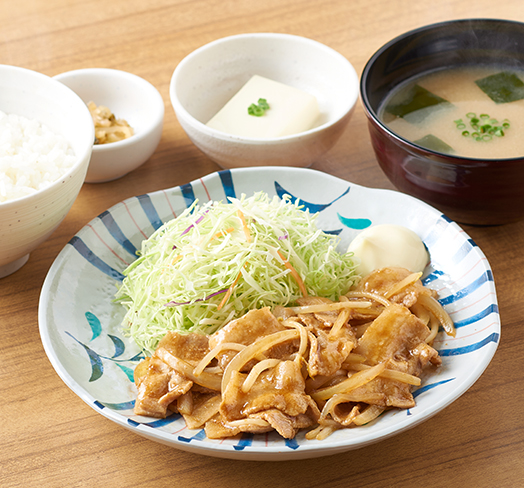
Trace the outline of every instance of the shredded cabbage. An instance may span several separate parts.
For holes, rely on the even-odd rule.
[[[152,352],[167,331],[212,333],[233,319],[241,316],[251,309],[267,306],[290,305],[303,295],[299,282],[292,272],[296,271],[309,295],[326,297],[335,300],[348,291],[357,278],[351,254],[336,251],[339,240],[337,236],[325,233],[315,226],[316,215],[302,209],[299,202],[292,203],[289,196],[269,198],[267,194],[260,192],[248,198],[244,194],[240,199],[229,198],[230,203],[210,202],[202,206],[195,202],[178,217],[166,223],[142,244],[138,259],[124,271],[125,278],[116,295],[116,300],[128,309],[123,324],[125,332],[144,350]]]

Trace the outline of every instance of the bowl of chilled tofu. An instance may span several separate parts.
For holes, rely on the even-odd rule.
[[[191,141],[207,156],[223,168],[275,165],[307,167],[320,160],[339,140],[351,116],[358,98],[358,76],[353,66],[344,56],[331,48],[314,40],[294,35],[275,33],[249,33],[222,38],[200,47],[185,57],[175,68],[170,85],[170,97],[177,119]]]

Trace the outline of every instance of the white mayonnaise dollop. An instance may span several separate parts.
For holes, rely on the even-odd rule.
[[[402,267],[414,272],[422,272],[429,261],[429,255],[422,241],[415,232],[402,226],[389,224],[384,224],[371,227],[365,230],[352,241],[348,248],[348,252],[353,252],[359,263],[356,270],[361,276],[365,276],[375,269],[386,267]]]

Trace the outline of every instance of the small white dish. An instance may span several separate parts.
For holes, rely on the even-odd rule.
[[[159,92],[151,83],[136,75],[120,70],[101,68],[86,68],[62,73],[53,77],[75,91],[86,104],[93,101],[97,106],[102,105],[108,107],[117,119],[125,119],[134,130],[134,135],[124,140],[106,144],[94,145],[86,179],[86,183],[99,183],[115,180],[136,169],[148,160],[157,148],[162,134],[164,113],[164,102]]]
[[[435,209],[407,195],[393,191],[364,188],[321,172],[298,168],[269,167],[224,170],[182,186],[135,197],[116,205],[92,221],[76,235],[57,257],[44,282],[39,303],[39,328],[44,348],[54,368],[69,388],[97,412],[129,430],[155,441],[183,450],[211,456],[247,460],[290,460],[324,456],[362,447],[397,434],[427,420],[465,393],[484,371],[496,351],[500,334],[500,321],[493,278],[487,258],[462,229]],[[339,430],[323,441],[307,441],[302,431],[294,440],[285,440],[277,434],[248,435],[222,440],[208,440],[202,430],[188,431],[182,418],[176,415],[161,420],[133,415],[133,407],[136,391],[132,378],[134,368],[142,356],[141,351],[122,334],[121,322],[125,313],[122,306],[112,302],[121,273],[135,258],[142,241],[164,222],[178,215],[197,198],[203,203],[209,200],[224,200],[229,196],[250,195],[257,191],[264,191],[271,195],[287,193],[302,199],[309,209],[320,212],[317,222],[322,229],[339,233],[342,251],[361,230],[371,225],[389,223],[407,226],[422,238],[430,253],[431,261],[423,278],[425,284],[439,292],[440,300],[455,322],[458,334],[453,338],[440,334],[434,343],[444,361],[438,372],[423,377],[423,385],[414,393],[417,405],[409,410],[391,410],[366,426]]]
[[[182,60],[175,69],[170,83],[170,98],[178,120],[192,142],[211,159],[224,168],[274,165],[306,167],[317,161],[338,141],[351,116],[358,98],[358,77],[354,68],[346,58],[331,48],[311,39],[287,34],[273,33],[253,33],[232,36],[214,41],[197,49]],[[312,129],[296,134],[268,139],[259,139],[232,135],[206,126],[209,121],[254,74],[298,88],[315,96],[319,104],[320,114],[318,122]]]
[[[0,65],[0,110],[5,113],[37,120],[53,132],[64,137],[75,154],[76,162],[60,177],[48,186],[24,197],[0,202],[0,279],[20,269],[29,260],[29,254],[48,238],[65,217],[75,200],[83,184],[91,155],[94,130],[89,110],[78,96],[66,86],[43,74],[20,67]]]

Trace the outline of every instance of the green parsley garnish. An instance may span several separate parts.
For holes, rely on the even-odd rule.
[[[248,114],[254,116],[260,117],[264,115],[265,113],[270,107],[266,99],[262,98],[258,98],[258,104],[256,104],[252,103],[248,108]]]
[[[467,129],[466,123],[461,119],[460,119],[454,121],[457,129],[461,130],[464,137],[471,137],[477,141],[487,141],[491,140],[493,136],[502,137],[505,135],[505,130],[509,129],[510,123],[508,119],[504,119],[501,123],[497,120],[493,118],[490,118],[489,114],[481,114],[478,118],[475,113],[471,112],[465,115],[468,120],[471,131]]]

